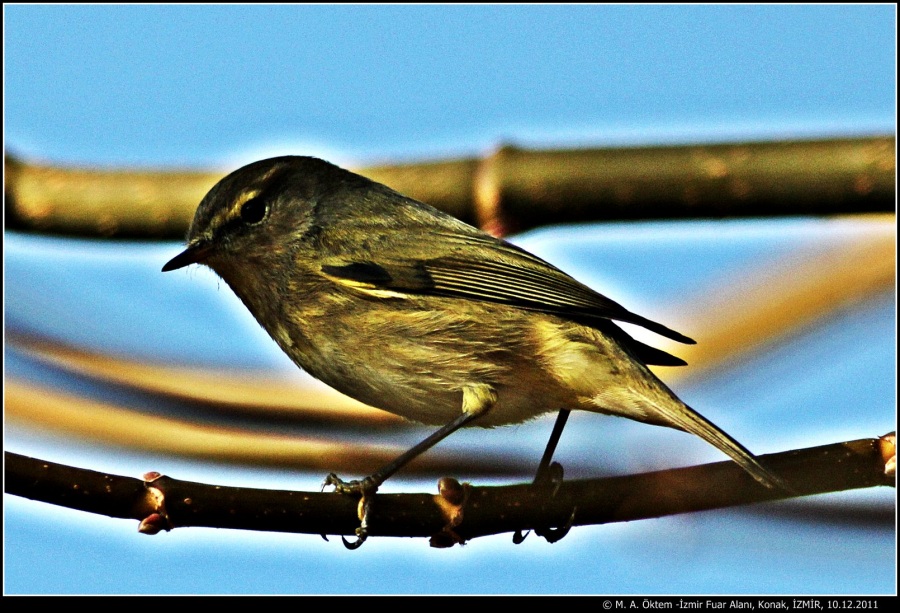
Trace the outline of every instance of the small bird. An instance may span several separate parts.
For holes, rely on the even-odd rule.
[[[162,267],[165,272],[196,263],[208,265],[230,286],[266,331],[300,368],[350,397],[417,422],[442,426],[435,433],[365,480],[345,483],[331,474],[328,481],[340,490],[373,494],[380,484],[406,463],[464,425],[490,427],[518,423],[561,408],[615,415],[693,433],[724,452],[758,481],[769,488],[783,487],[782,480],[768,471],[747,449],[684,403],[648,369],[647,365],[684,365],[681,359],[633,339],[613,321],[633,323],[680,343],[694,343],[692,339],[630,311],[529,252],[382,185],[317,158],[288,156],[259,161],[238,169],[217,183],[200,203],[190,228],[187,248]]]

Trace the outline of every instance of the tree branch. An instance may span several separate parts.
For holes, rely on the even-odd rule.
[[[545,486],[526,484],[495,487],[476,487],[448,478],[441,479],[439,494],[378,494],[368,519],[370,536],[431,537],[431,546],[447,546],[481,536],[563,525],[574,515],[572,525],[590,525],[649,518],[851,489],[895,485],[895,435],[891,433],[878,439],[865,439],[762,456],[760,461],[791,484],[795,493],[768,490],[756,482],[731,461],[627,476],[562,482],[555,494]],[[140,532],[153,533],[178,527],[198,526],[297,533],[351,535],[359,525],[357,498],[333,493],[282,491],[212,485],[182,481],[150,472],[141,480],[76,468],[6,452],[6,493],[112,517],[140,520]]]
[[[557,150],[531,150],[505,145],[483,158],[465,158],[410,164],[373,166],[355,171],[497,234],[509,234],[549,223],[648,219],[711,218],[784,215],[820,215],[895,211],[895,137],[886,135],[870,137]],[[8,228],[75,235],[183,239],[200,199],[225,172],[188,170],[88,169],[26,162],[7,155],[5,159],[5,209]]]

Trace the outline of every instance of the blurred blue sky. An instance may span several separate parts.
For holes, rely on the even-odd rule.
[[[893,6],[343,6],[14,6],[5,8],[6,141],[14,151],[63,161],[121,163],[208,164],[252,154],[254,149],[317,149],[350,159],[480,151],[503,139],[540,144],[653,141],[754,134],[778,136],[891,130],[894,116],[895,23]]]
[[[313,154],[344,164],[485,153],[501,142],[547,147],[890,133],[896,132],[896,8],[892,5],[831,6],[4,6],[4,137],[6,150],[27,159],[83,164],[217,167],[225,169],[272,154]],[[373,539],[355,553],[316,537],[190,529],[145,538],[133,523],[76,513],[5,495],[4,586],[6,593],[896,593],[896,533],[786,520],[736,510],[580,529],[553,547],[532,536],[517,548],[506,534],[447,551],[429,550],[425,541]],[[176,243],[127,244],[7,234],[4,249],[6,321],[44,326],[44,331],[115,349],[195,360],[224,337],[237,363],[293,369],[227,290],[204,272],[161,276],[158,268],[180,248]],[[836,321],[720,375],[678,389],[750,448],[760,453],[884,433],[871,428],[895,428],[896,300],[887,294]],[[814,219],[754,222],[649,224],[635,237],[632,225],[546,229],[515,239],[628,305],[679,305],[667,299],[729,277],[739,264],[809,246],[834,229]],[[274,474],[97,447],[4,428],[8,449],[134,477],[151,468],[188,480],[314,489],[322,476]],[[561,457],[585,450],[626,472],[637,462],[629,441],[657,441],[662,466],[723,459],[715,451],[681,434],[619,420],[577,414],[560,444]],[[550,426],[543,421],[511,429],[459,434],[460,445],[500,448],[524,445],[537,460]],[[827,500],[888,502],[894,491],[845,493]],[[797,415],[797,406],[816,406],[820,415]],[[28,372],[14,357],[5,372]],[[198,311],[215,324],[197,326]],[[431,491],[431,481],[407,489]]]

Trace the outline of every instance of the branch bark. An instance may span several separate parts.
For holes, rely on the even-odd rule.
[[[447,478],[440,480],[440,494],[378,494],[368,516],[370,536],[430,537],[432,546],[447,546],[486,535],[563,525],[573,516],[572,525],[603,524],[721,508],[822,493],[878,486],[895,486],[895,434],[875,439],[865,439],[762,456],[760,461],[790,483],[795,493],[769,490],[755,482],[731,461],[628,476],[562,482],[555,494],[544,486],[525,484],[495,487],[477,487]],[[178,527],[196,526],[328,535],[352,535],[359,524],[357,498],[333,493],[284,491],[229,487],[183,481],[149,472],[142,480],[81,469],[6,452],[6,493],[84,511],[140,521],[139,531],[149,534]]]

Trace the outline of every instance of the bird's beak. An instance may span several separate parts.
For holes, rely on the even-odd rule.
[[[190,264],[201,263],[209,256],[212,251],[212,245],[204,241],[190,244],[185,250],[166,263],[162,268],[162,272],[166,272],[182,268]]]

